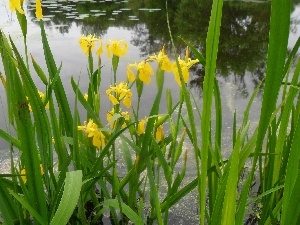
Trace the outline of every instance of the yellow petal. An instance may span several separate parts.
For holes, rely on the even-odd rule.
[[[109,43],[106,45],[107,49],[107,57],[110,58],[111,53],[119,57],[122,56],[126,55],[128,50],[128,44],[123,39],[121,40],[109,40]]]
[[[103,136],[102,132],[98,131],[93,138],[93,145],[99,149],[105,146],[105,139],[106,141],[104,134]]]
[[[84,95],[84,98],[87,102],[88,100],[88,94],[86,92]]]
[[[44,175],[44,171],[43,166],[41,163],[40,166],[41,174]]]
[[[152,68],[148,62],[145,63],[143,60],[140,64],[139,62],[138,69],[139,67],[138,73],[139,71],[139,76],[140,80],[147,84],[149,84],[151,82],[151,78],[150,76],[154,74]]]
[[[140,135],[143,134],[145,131],[145,123],[147,122],[147,118],[144,119],[143,118],[140,122],[139,120],[137,132],[139,136]]]
[[[23,175],[21,177],[23,181],[24,184],[27,182],[26,171],[27,170],[23,169],[20,171],[20,175]]]
[[[111,101],[113,105],[119,104],[119,101],[115,98],[116,97],[111,94],[108,95],[110,101]]]
[[[135,75],[134,74],[128,66],[127,69],[127,77],[129,81],[129,82],[133,82],[135,79]]]
[[[145,84],[149,84],[151,81],[151,80],[150,76],[146,73],[140,73],[139,76],[140,80],[144,82]]]
[[[84,53],[84,54],[88,55],[91,50],[92,52],[95,47],[95,42],[99,42],[99,47],[96,52],[97,55],[99,56],[102,52],[103,51],[102,46],[102,40],[99,38],[95,37],[95,35],[92,35],[90,34],[86,36],[84,35],[82,35],[79,40],[79,43]]]
[[[100,149],[101,145],[101,141],[98,137],[94,136],[93,139],[93,145],[99,149]]]
[[[123,104],[128,108],[132,107],[131,106],[131,101],[130,97],[125,97],[123,101]]]
[[[25,14],[25,13],[22,8],[22,6],[21,8],[22,4],[21,0],[10,0],[9,3],[9,7],[12,12],[15,12],[17,10],[19,13],[24,14]]]
[[[111,128],[114,128],[114,125],[115,123],[111,121],[112,118],[114,114],[114,109],[110,110],[112,111],[108,111],[106,118],[108,122],[109,123]]]
[[[85,130],[86,127],[84,126],[77,126],[77,129],[80,130]]]
[[[102,55],[103,50],[102,46],[102,42],[103,41],[99,40],[98,41],[100,45],[96,52],[96,54],[98,57],[101,53]]]
[[[170,72],[172,71],[172,65],[168,57],[167,57],[162,61],[161,65],[161,69],[165,71]]]
[[[164,137],[164,133],[162,125],[161,125],[157,128],[156,133],[156,139],[158,142],[162,140]]]

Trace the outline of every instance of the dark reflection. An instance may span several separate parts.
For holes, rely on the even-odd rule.
[[[225,76],[231,73],[243,74],[246,71],[254,71],[259,64],[263,64],[265,63],[268,44],[269,21],[270,15],[270,4],[235,4],[234,5],[228,4],[224,4],[224,11],[222,23],[218,59],[218,67],[222,75]]]
[[[246,72],[256,74],[257,67],[264,70],[266,62],[266,56],[268,44],[268,38],[270,11],[270,2],[260,3],[230,2],[224,2],[220,38],[217,62],[217,75],[224,77],[225,81],[235,84],[240,97],[248,97],[249,93],[246,87],[245,76]],[[211,1],[182,0],[176,15],[175,23],[178,28],[178,32],[185,39],[190,41],[205,55],[205,45],[207,29],[210,15]],[[191,82],[192,86],[197,82],[201,88],[202,85],[204,73],[200,72],[195,82]],[[264,76],[259,76],[254,78],[253,82],[257,85]],[[191,7],[195,13],[188,11]],[[260,71],[263,75],[265,71]]]
[[[159,51],[165,44],[167,53],[171,53],[170,35],[166,18],[167,18],[166,0],[158,0],[154,1],[146,0],[124,1],[82,1],[75,2],[67,1],[43,1],[43,10],[45,18],[51,15],[51,20],[47,24],[54,27],[62,33],[67,33],[70,27],[74,25],[81,27],[83,34],[95,34],[100,36],[106,33],[110,26],[127,28],[131,30],[133,34],[131,44],[140,48],[141,57],[145,57],[149,54]],[[219,77],[236,85],[242,97],[248,97],[247,85],[245,78],[246,74],[250,74],[250,81],[255,87],[263,78],[265,73],[269,26],[270,10],[270,1],[265,1],[261,0],[260,2],[224,1],[222,20],[221,31],[217,63],[217,73]],[[201,52],[205,55],[205,44],[207,31],[211,10],[212,0],[168,0],[168,14],[170,27],[175,43],[177,53],[183,54],[185,50],[185,45],[179,36],[190,42]],[[191,87],[201,87],[203,82],[204,70],[202,66],[198,65],[192,69],[192,79],[190,83]],[[294,7],[300,0],[294,0]],[[34,10],[32,10],[32,15],[34,19]],[[33,7],[29,4],[29,8]]]

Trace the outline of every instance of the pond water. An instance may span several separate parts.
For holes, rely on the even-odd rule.
[[[166,17],[165,0],[142,0],[116,1],[52,0],[42,1],[45,25],[48,39],[58,66],[62,61],[62,69],[61,74],[67,94],[72,104],[74,100],[74,93],[70,84],[71,76],[76,80],[80,79],[80,86],[83,93],[87,88],[87,59],[79,46],[78,41],[81,35],[94,34],[107,43],[109,39],[124,39],[129,45],[128,55],[121,57],[117,77],[117,81],[126,80],[126,67],[128,63],[134,63],[146,58],[150,54],[157,53],[165,44],[167,53],[171,55],[172,51]],[[270,1],[259,0],[261,1],[224,1],[220,41],[217,64],[217,75],[223,102],[223,126],[224,132],[223,139],[224,149],[230,149],[230,140],[233,112],[237,111],[238,118],[242,117],[243,112],[254,89],[264,76],[266,64],[266,55],[268,44]],[[179,37],[180,36],[191,43],[205,54],[205,41],[211,6],[211,0],[168,0],[168,13],[170,26],[175,43],[177,53],[181,54],[185,53],[185,45]],[[46,71],[38,21],[35,18],[35,1],[25,1],[24,8],[27,16],[28,24],[28,50],[42,67]],[[9,10],[7,0],[0,0],[0,27],[5,33],[10,35],[19,49],[23,53],[23,40],[15,14]],[[102,59],[102,100],[104,111],[110,110],[109,103],[105,95],[105,91],[113,79],[110,60],[103,54]],[[204,73],[203,67],[199,65],[192,68],[190,81],[188,85],[192,90],[201,107],[201,89]],[[299,0],[293,4],[289,49],[293,46],[300,34],[299,20],[300,16],[300,7]],[[6,99],[3,87],[0,84],[0,127],[5,130],[8,122],[6,116]],[[262,93],[260,91],[255,100],[250,116],[251,123],[254,127],[257,122],[259,113]],[[175,99],[178,94],[178,86],[171,74],[166,77],[165,87],[171,89]],[[197,199],[192,194],[183,207],[187,207],[185,216],[194,216],[197,209],[191,210]],[[151,85],[145,89],[142,101],[146,103],[151,101],[155,97],[152,88],[156,87]],[[34,72],[34,79],[41,92],[46,89]],[[0,151],[0,162],[8,158],[8,151]],[[8,144],[0,138],[0,150],[8,149]],[[148,108],[143,106],[144,114],[148,112]],[[178,224],[184,215],[178,216]],[[0,62],[0,72],[3,73],[3,68]],[[0,174],[4,165],[0,163]],[[173,217],[176,220],[177,210]]]
[[[126,79],[126,67],[128,63],[134,63],[146,58],[150,54],[157,53],[165,45],[167,55],[172,55],[172,51],[169,32],[167,25],[165,0],[150,1],[144,0],[119,1],[83,0],[48,0],[42,2],[45,25],[48,38],[57,66],[62,62],[61,76],[65,86],[65,90],[72,105],[74,98],[74,94],[70,84],[71,76],[76,80],[80,79],[80,87],[84,93],[87,89],[87,58],[83,53],[78,43],[81,34],[94,34],[102,39],[104,44],[110,39],[124,39],[129,45],[128,55],[121,57],[117,78],[118,82]],[[270,1],[261,0],[252,2],[244,1],[224,1],[221,31],[216,73],[222,96],[224,125],[223,145],[230,147],[230,138],[233,113],[236,109],[238,117],[241,117],[249,98],[257,84],[263,79],[266,65],[266,55],[268,44]],[[205,54],[205,41],[211,6],[211,0],[173,0],[168,2],[168,9],[169,23],[176,47],[176,52],[183,55],[186,46],[179,37],[188,41]],[[28,51],[42,67],[46,71],[40,34],[39,24],[35,17],[35,0],[25,0],[24,7],[28,22]],[[0,19],[1,29],[11,36],[20,51],[24,53],[23,38],[15,14],[10,11],[6,0],[0,0]],[[102,55],[102,84],[101,88],[103,109],[105,113],[110,108],[109,103],[105,95],[105,91],[113,79],[110,59]],[[201,89],[204,73],[204,69],[200,64],[191,68],[191,78],[189,84],[201,107]],[[300,9],[299,0],[293,3],[291,29],[289,47],[293,46],[299,36],[299,27]],[[1,114],[0,127],[4,130],[7,124],[5,95],[4,88],[0,85]],[[255,100],[250,117],[252,124],[256,124],[260,109],[261,91]],[[171,74],[166,76],[165,87],[171,90],[175,99],[178,95],[178,86]],[[147,103],[154,99],[153,85],[146,88],[142,101]],[[33,70],[33,78],[40,90],[44,92],[45,88]],[[6,149],[9,145],[0,139],[0,149]],[[147,114],[149,108],[143,107],[143,113]],[[0,70],[3,74],[3,68],[1,63]]]

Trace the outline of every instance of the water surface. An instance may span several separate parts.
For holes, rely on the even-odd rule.
[[[47,36],[57,65],[62,62],[61,76],[65,86],[65,90],[72,104],[74,100],[74,94],[70,84],[71,76],[80,81],[80,87],[83,92],[87,91],[87,58],[79,47],[78,40],[82,34],[94,34],[107,43],[109,39],[124,39],[129,45],[128,55],[121,58],[117,77],[118,81],[126,80],[126,67],[128,63],[138,62],[151,54],[156,53],[165,45],[167,53],[172,57],[173,50],[170,39],[170,35],[166,18],[168,13],[170,28],[178,54],[184,54],[186,45],[181,38],[188,41],[204,54],[205,50],[205,41],[211,6],[211,0],[178,0],[168,1],[168,12],[164,1],[120,1],[48,0],[42,2]],[[230,147],[230,139],[233,113],[236,109],[238,117],[242,118],[242,113],[254,89],[263,78],[265,73],[270,11],[270,2],[261,0],[253,2],[237,1],[225,1],[224,5],[216,73],[222,95],[224,120],[223,125],[224,131],[223,140],[224,148]],[[25,1],[24,7],[28,21],[28,51],[42,67],[46,71],[40,34],[39,24],[34,15],[35,1]],[[20,51],[24,53],[22,37],[15,14],[9,11],[6,0],[0,0],[0,19],[1,29],[13,39]],[[102,59],[102,84],[101,88],[102,98],[102,118],[105,119],[106,111],[111,109],[105,94],[105,90],[112,81],[112,73],[110,60],[103,54]],[[191,69],[191,78],[188,84],[195,95],[199,105],[201,107],[201,90],[204,73],[204,69],[200,64]],[[299,20],[300,6],[296,0],[292,12],[292,21],[289,47],[292,47],[299,35]],[[0,84],[1,109],[2,116],[0,127],[5,130],[7,122],[5,97],[3,88]],[[261,92],[260,91],[254,103],[250,119],[255,127],[260,109]],[[167,74],[165,87],[171,89],[175,99],[178,95],[178,87],[171,74]],[[155,93],[155,82],[146,88],[142,101],[146,103],[153,101]],[[45,88],[33,70],[33,78],[40,90],[44,92]],[[9,145],[0,139],[0,149],[6,149]],[[149,109],[144,106],[142,114],[147,114]],[[4,72],[1,64],[0,66],[0,72]]]

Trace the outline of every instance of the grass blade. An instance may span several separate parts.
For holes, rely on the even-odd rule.
[[[50,225],[64,224],[68,224],[67,223],[73,212],[77,204],[79,197],[82,184],[82,171],[80,170],[76,170],[78,171],[67,172],[65,182],[64,190],[61,201],[54,216],[51,221]]]
[[[205,210],[206,200],[207,168],[208,154],[210,143],[209,144],[210,136],[209,138],[210,132],[209,132],[211,124],[210,125],[211,118],[212,102],[215,76],[217,55],[219,39],[221,22],[222,12],[223,0],[214,0],[213,2],[210,20],[208,30],[206,42],[206,55],[205,76],[203,86],[203,108],[202,113],[201,126],[202,144],[200,153],[201,157],[201,176],[200,178],[201,182],[200,205],[200,224],[205,224]]]

